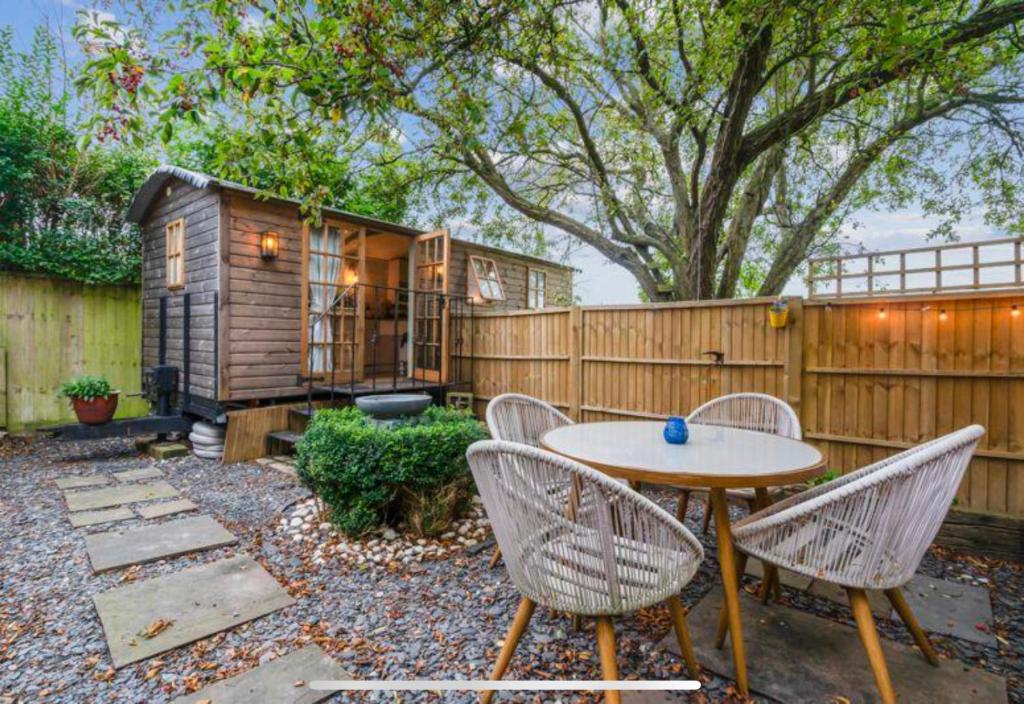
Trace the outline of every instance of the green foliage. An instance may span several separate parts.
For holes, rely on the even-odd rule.
[[[841,473],[835,470],[829,470],[824,473],[808,480],[807,484],[811,486],[816,486],[824,484],[840,477]]]
[[[587,243],[632,272],[650,300],[748,292],[777,293],[808,254],[834,246],[852,213],[865,208],[919,206],[951,224],[978,207],[991,225],[1020,229],[1024,172],[1021,168],[1022,12],[1014,1],[881,3],[876,0],[840,0],[828,3],[625,0],[613,3],[518,0],[470,3],[445,0],[375,0],[254,4],[225,0],[189,0],[179,4],[172,24],[125,10],[120,24],[83,17],[75,29],[90,57],[77,82],[100,106],[94,122],[100,133],[133,135],[146,126],[169,136],[177,130],[226,111],[255,143],[271,143],[290,191],[314,206],[332,198],[318,182],[315,163],[344,158],[383,165],[400,156],[415,162],[415,176],[428,180],[437,213],[472,220],[486,236],[509,233],[525,243],[546,228]],[[487,227],[514,218],[528,222],[520,227]],[[165,34],[146,30],[174,24]]]
[[[297,466],[300,479],[329,506],[334,523],[348,535],[359,536],[383,524],[396,525],[404,521],[423,534],[433,535],[444,531],[468,497],[473,482],[464,454],[471,443],[487,437],[482,425],[468,412],[436,407],[428,408],[417,422],[390,428],[375,426],[355,407],[317,411],[297,448]]]
[[[118,145],[80,149],[75,133],[68,123],[65,96],[53,95],[53,82],[60,66],[52,36],[40,29],[29,52],[15,52],[11,28],[0,30],[0,235],[0,268],[49,274],[91,283],[139,282],[141,267],[141,245],[138,229],[124,222],[124,212],[153,162],[137,149]]]
[[[111,395],[111,385],[104,376],[84,375],[62,383],[58,396],[70,399],[82,399],[90,402],[96,398],[103,398]]]

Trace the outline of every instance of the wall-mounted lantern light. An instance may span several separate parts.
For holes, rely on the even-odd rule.
[[[1019,317],[1021,313],[1019,306],[1017,304],[1013,304],[1011,308],[1011,316],[1015,317]]]
[[[942,308],[944,309],[940,309],[939,316],[939,320],[942,321],[946,321],[948,317],[946,309]]]
[[[880,319],[884,319],[887,317],[887,313],[885,307],[881,307],[878,311],[878,316]]]
[[[273,260],[278,256],[279,250],[279,236],[276,231],[268,230],[261,233],[260,238],[260,255],[263,260]]]

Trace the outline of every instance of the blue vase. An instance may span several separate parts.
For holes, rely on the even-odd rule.
[[[663,433],[664,440],[671,444],[684,444],[688,441],[689,433],[685,418],[681,417],[673,416],[668,418]]]

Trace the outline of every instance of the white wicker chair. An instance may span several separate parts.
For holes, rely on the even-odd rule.
[[[802,438],[799,419],[794,409],[783,401],[767,394],[755,393],[735,393],[716,398],[701,405],[687,417],[688,423],[731,427],[774,434],[798,440]],[[745,503],[752,512],[755,507],[755,491],[748,489],[731,489],[725,493],[730,500]],[[684,520],[690,493],[705,489],[684,489],[677,513],[677,519]],[[707,533],[711,513],[706,507],[702,532]]]
[[[611,617],[667,600],[677,636],[691,675],[697,677],[697,667],[678,594],[691,579],[704,558],[700,542],[680,523],[653,502],[624,485],[584,465],[549,452],[521,444],[493,440],[474,443],[466,454],[511,578],[523,597],[490,679],[500,680],[537,604],[578,615],[596,616],[599,654],[604,680],[618,679],[615,657],[614,633]],[[618,692],[608,692],[608,702],[619,702]],[[553,482],[559,484],[561,491],[551,491]],[[482,699],[489,702],[490,691]]]
[[[539,448],[541,436],[549,430],[573,423],[571,419],[546,402],[528,395],[513,393],[505,393],[493,398],[488,404],[485,415],[490,434],[493,439],[520,443]],[[495,549],[489,565],[492,569],[501,559],[500,547]]]
[[[938,665],[936,653],[904,600],[899,588],[910,580],[944,520],[975,449],[985,431],[980,425],[972,425],[791,497],[738,521],[731,529],[743,563],[747,554],[788,570],[844,586],[883,701],[896,702],[865,590],[883,590],[929,662]],[[720,621],[720,648],[728,626]]]

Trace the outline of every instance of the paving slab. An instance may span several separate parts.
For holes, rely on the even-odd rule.
[[[119,482],[132,482],[149,479],[161,478],[165,476],[163,472],[154,467],[144,467],[142,468],[115,473],[113,475]]]
[[[149,445],[146,450],[149,455],[155,459],[160,460],[170,459],[189,455],[189,450],[187,446],[179,442],[157,442]]]
[[[277,704],[315,704],[333,695],[335,693],[311,690],[307,685],[314,680],[332,680],[351,679],[350,675],[316,645],[310,645],[250,670],[240,675],[217,682],[197,692],[174,700],[171,704],[249,704],[253,702],[273,702]]]
[[[203,515],[159,524],[86,535],[86,547],[94,573],[98,573],[128,566],[176,556],[195,551],[215,548],[236,543],[237,538],[210,516]]]
[[[179,496],[179,491],[165,481],[157,481],[152,483],[142,484],[128,484],[111,486],[106,488],[65,492],[64,496],[70,511],[90,510],[126,504],[166,498],[175,498]]]
[[[795,590],[804,591],[840,604],[848,606],[848,597],[843,587],[811,578],[803,575],[786,570],[779,570],[782,585]],[[891,618],[892,608],[884,593],[876,591],[868,591],[868,600],[873,612],[876,617]],[[760,560],[750,559],[747,564],[745,574],[761,579],[763,566]]]
[[[140,516],[147,519],[156,518],[179,513],[197,510],[198,506],[188,499],[179,499],[171,501],[141,506],[136,509]]]
[[[250,557],[241,555],[98,593],[93,598],[107,641],[114,667],[119,668],[190,643],[293,604],[294,600],[269,573]],[[138,635],[159,619],[172,622],[170,626],[151,638]]]
[[[915,575],[903,589],[906,600],[923,628],[927,631],[963,639],[992,647],[998,646],[994,635],[990,593],[986,588],[919,575]]]
[[[869,664],[855,628],[776,604],[763,605],[756,599],[744,594],[741,603],[749,680],[752,690],[783,702],[830,702],[842,697],[854,704],[880,701]],[[916,649],[882,638],[882,645],[892,680],[901,704],[931,704],[935,702],[1006,702],[1006,679],[985,671],[971,668],[956,661],[942,660],[940,667],[932,667]],[[688,621],[699,664],[723,676],[734,678],[729,642],[720,650],[713,647],[722,595],[720,588],[714,588],[688,615]],[[679,649],[673,634],[661,644],[678,655]],[[637,704],[646,700],[633,697]]]
[[[72,489],[110,484],[111,478],[105,475],[94,475],[92,476],[70,476],[58,478],[54,480],[56,486],[60,489]]]
[[[69,518],[70,522],[73,527],[82,527],[101,524],[115,521],[119,521],[131,519],[135,517],[135,513],[130,509],[126,507],[114,507],[116,508],[103,509],[91,511],[74,512],[69,514]]]

